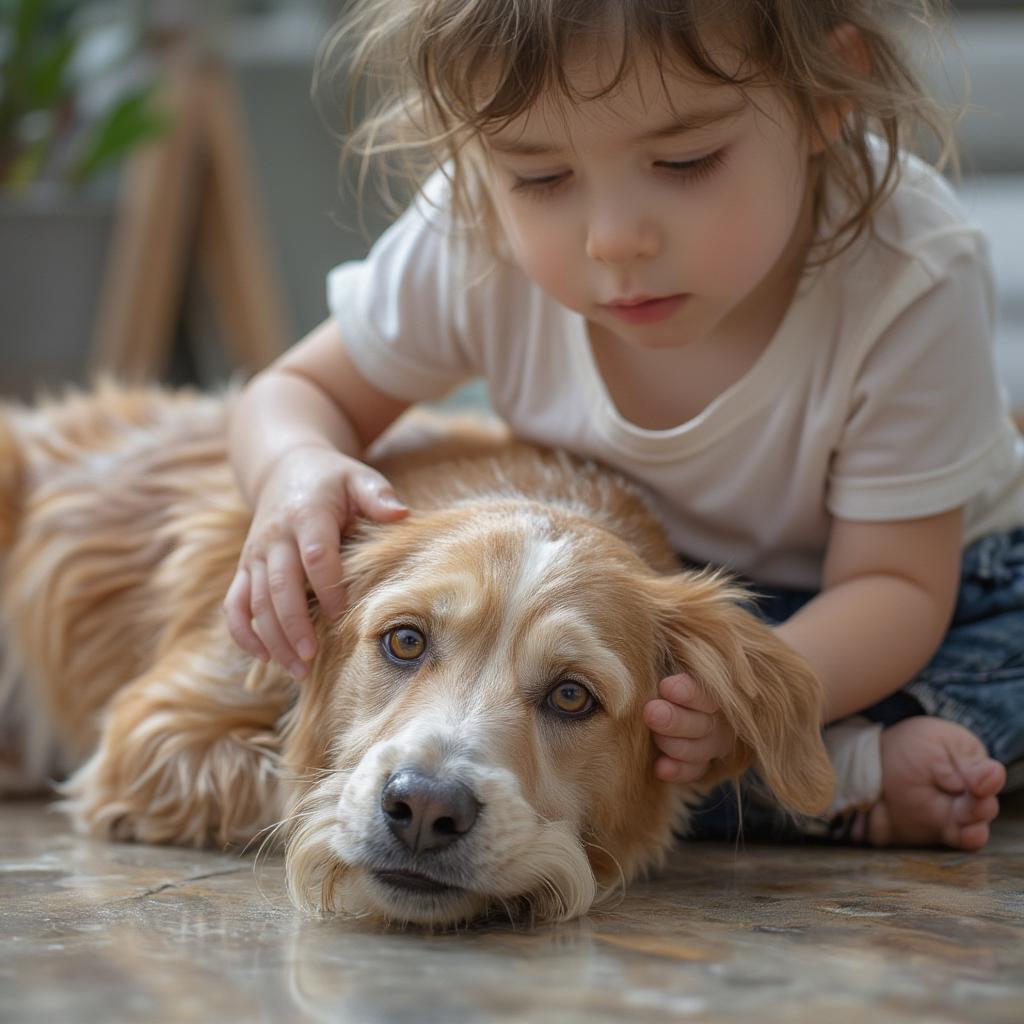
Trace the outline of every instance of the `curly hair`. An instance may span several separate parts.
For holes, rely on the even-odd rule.
[[[822,133],[821,110],[831,107],[845,112],[840,133],[816,158],[812,176],[816,222],[820,219],[825,196],[839,190],[845,212],[818,241],[822,261],[840,253],[870,228],[873,216],[899,182],[902,152],[916,149],[923,135],[930,135],[939,168],[955,161],[952,130],[956,115],[929,96],[909,56],[907,40],[932,39],[946,12],[943,0],[501,0],[353,0],[321,46],[313,90],[322,96],[325,83],[340,82],[346,96],[349,125],[343,156],[358,159],[360,193],[376,166],[378,190],[390,206],[398,208],[392,184],[399,181],[406,200],[432,171],[442,166],[451,179],[454,210],[467,222],[481,226],[493,242],[497,237],[496,216],[484,190],[473,187],[473,163],[467,143],[516,119],[552,89],[573,104],[612,94],[634,69],[638,54],[653,55],[662,74],[683,70],[748,92],[763,84],[779,88],[806,130]],[[610,37],[621,40],[616,69],[597,91],[582,95],[567,73],[570,55],[582,44]],[[740,67],[723,67],[708,44],[710,30],[723,30],[743,48]],[[854,30],[859,58],[853,63],[837,58],[835,33]],[[873,134],[886,142],[884,164],[873,159]]]

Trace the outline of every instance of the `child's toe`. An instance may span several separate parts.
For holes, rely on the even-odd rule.
[[[979,799],[968,793],[954,799],[952,803],[951,821],[957,826],[964,827],[980,823],[987,824],[996,818],[999,812],[999,806],[998,799],[994,796],[989,796]]]
[[[986,758],[970,766],[964,773],[965,779],[972,794],[977,798],[993,797],[1000,792],[1006,782],[1006,770],[1002,764],[992,759]]]
[[[987,823],[980,822],[968,826],[960,827],[950,823],[944,831],[943,841],[947,845],[952,847],[970,851],[979,850],[985,846],[989,839],[990,831]]]

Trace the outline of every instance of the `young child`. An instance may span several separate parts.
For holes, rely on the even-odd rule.
[[[368,445],[412,402],[439,397],[470,377],[485,377],[493,406],[519,435],[616,466],[651,489],[683,562],[724,566],[755,586],[764,615],[820,675],[826,696],[826,737],[838,769],[845,836],[868,842],[983,847],[1009,765],[1024,757],[1024,458],[993,367],[991,277],[984,244],[935,170],[905,153],[909,126],[938,123],[896,41],[896,14],[928,15],[926,2],[776,0],[760,3],[437,0],[360,0],[330,44],[329,55],[352,40],[352,80],[379,84],[381,96],[353,139],[364,154],[397,153],[422,192],[362,261],[337,267],[327,280],[331,317],[245,388],[232,423],[231,459],[255,517],[224,607],[234,638],[250,654],[278,659],[301,678],[316,646],[305,602],[307,581],[328,615],[341,613],[339,539],[359,515],[388,523],[406,514],[385,479],[358,460]],[[685,674],[665,679],[644,713],[661,753],[653,769],[665,782],[697,780],[734,740],[715,708]]]

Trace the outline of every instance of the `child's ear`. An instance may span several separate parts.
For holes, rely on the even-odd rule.
[[[828,49],[838,64],[844,66],[847,72],[858,78],[868,79],[871,72],[871,59],[861,34],[856,27],[844,22],[831,31],[827,40]],[[853,101],[830,98],[818,100],[816,105],[817,123],[812,146],[812,153],[819,153],[839,138],[844,123],[853,108]]]
[[[831,800],[834,777],[822,740],[822,696],[820,684],[806,661],[775,635],[772,630],[739,604],[745,593],[711,573],[688,573],[652,581],[656,610],[666,641],[672,672],[687,671],[717,704],[737,736],[737,748],[701,785],[740,775],[753,763],[764,781],[787,808],[807,814],[823,813]]]

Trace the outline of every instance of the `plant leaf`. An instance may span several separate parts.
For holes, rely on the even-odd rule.
[[[122,157],[142,142],[161,135],[170,125],[170,117],[153,105],[156,86],[126,95],[105,117],[95,124],[83,142],[81,151],[72,166],[70,176],[72,181],[79,184],[94,176],[100,169]]]
[[[17,4],[14,15],[13,22],[15,29],[15,51],[21,53],[26,53],[41,21],[45,5],[44,0],[21,0]]]
[[[77,40],[72,35],[63,35],[54,42],[33,64],[28,70],[27,80],[28,90],[28,103],[31,109],[47,108],[56,104],[66,91],[65,73],[77,46]]]

